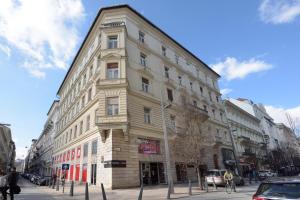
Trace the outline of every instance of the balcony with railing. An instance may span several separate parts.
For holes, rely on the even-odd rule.
[[[191,112],[194,116],[196,118],[202,122],[206,121],[209,118],[208,111],[203,109],[191,104],[186,104],[185,107],[187,110],[187,111]]]

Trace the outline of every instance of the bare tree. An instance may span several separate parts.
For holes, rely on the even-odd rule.
[[[210,146],[213,141],[211,136],[208,131],[209,127],[204,121],[208,118],[207,111],[201,109],[194,105],[189,104],[185,104],[182,113],[181,122],[181,126],[176,128],[177,130],[177,134],[174,140],[174,144],[173,146],[176,159],[180,160],[186,164],[196,166],[199,187],[202,188],[202,184],[200,172],[199,165],[204,164],[203,159],[203,153],[205,149]]]
[[[296,124],[297,119],[294,118],[287,112],[285,113],[288,125],[291,130],[296,136],[300,137]]]

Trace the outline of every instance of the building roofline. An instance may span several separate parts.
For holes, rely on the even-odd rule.
[[[47,117],[48,116],[55,103],[59,102],[59,100],[54,100],[52,104],[47,113]]]
[[[249,116],[253,119],[259,122],[261,120],[255,116],[254,116],[245,110],[233,103],[229,100],[225,99],[227,100],[224,100],[225,104],[229,104],[234,107],[241,111],[245,114]]]
[[[107,10],[111,10],[123,8],[127,8],[135,14],[151,25],[154,28],[160,32],[177,45],[189,54],[198,61],[203,64],[206,68],[212,72],[219,78],[221,77],[220,75],[211,68],[199,58],[197,56],[187,49],[182,45],[161,29],[154,24],[149,20],[137,11],[127,4],[123,4],[121,5],[112,6],[106,7],[102,7],[98,12],[98,13],[93,22],[81,45],[74,58],[62,82],[57,92],[57,96],[60,91],[65,81],[73,66],[87,39],[90,34],[96,23],[96,22],[103,11]]]

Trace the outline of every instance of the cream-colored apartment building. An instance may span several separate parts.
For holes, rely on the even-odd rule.
[[[170,105],[165,110],[171,155],[171,169],[174,181],[184,181],[185,177],[196,178],[195,167],[184,163],[175,156],[172,140],[181,129],[182,113],[186,106],[191,107],[202,116],[203,130],[210,135],[212,143],[199,155],[204,159],[200,169],[224,168],[232,164],[233,157],[232,148],[224,107],[218,85],[219,75],[198,58],[132,8],[126,5],[101,8],[80,48],[57,93],[60,98],[59,105],[59,116],[54,144],[53,161],[56,172],[61,176],[62,164],[70,164],[66,171],[66,179],[97,184],[103,183],[106,188],[121,188],[137,186],[143,181],[145,185],[166,183],[166,167],[162,123],[161,98],[165,105]]]

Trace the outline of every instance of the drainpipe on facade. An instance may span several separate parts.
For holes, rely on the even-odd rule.
[[[163,98],[163,92],[161,88],[161,98],[160,96],[161,101],[161,105],[162,123],[164,136],[165,154],[166,158],[167,172],[168,184],[170,188],[172,194],[173,193],[174,193],[173,177],[172,176],[171,169],[170,158],[169,149],[168,138],[166,125],[165,118],[165,109],[171,105],[169,104],[165,106],[164,107]]]

